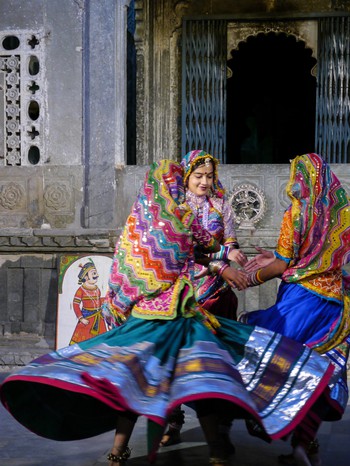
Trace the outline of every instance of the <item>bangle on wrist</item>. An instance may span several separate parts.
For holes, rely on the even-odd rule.
[[[229,267],[230,266],[226,263],[224,263],[218,272],[218,275],[222,276],[222,274],[225,269]]]
[[[256,273],[256,278],[257,280],[260,284],[264,283],[264,280],[261,279],[260,274],[262,270],[263,269],[258,269]]]
[[[265,282],[260,277],[260,273],[262,269],[257,269],[259,270],[255,271],[248,275],[248,279],[249,287],[257,286]]]
[[[208,271],[210,275],[215,275],[219,274],[220,271],[224,265],[228,265],[223,261],[221,260],[214,260],[210,262],[208,266]]]

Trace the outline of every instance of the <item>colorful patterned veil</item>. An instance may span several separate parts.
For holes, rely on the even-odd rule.
[[[190,209],[183,204],[184,198],[183,171],[180,165],[169,160],[163,160],[152,164],[146,176],[145,181],[133,206],[121,236],[116,245],[109,283],[109,291],[107,295],[107,304],[111,313],[116,317],[117,323],[122,323],[128,316],[132,307],[143,298],[153,298],[171,287],[181,273],[192,250],[193,246],[191,233],[189,228],[194,217]]]
[[[291,232],[294,258],[281,278],[288,282],[302,282],[302,280],[332,271],[339,270],[350,261],[350,205],[348,196],[337,177],[331,170],[328,164],[318,155],[313,153],[295,157],[292,161],[290,178],[287,188],[287,192],[292,202],[291,208],[292,226]],[[343,315],[334,331],[330,334],[326,349],[339,343],[350,330],[349,287],[349,275],[344,268],[343,273],[344,307]]]

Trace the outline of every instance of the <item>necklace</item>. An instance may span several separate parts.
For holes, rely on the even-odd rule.
[[[209,203],[206,196],[199,196],[195,194],[189,190],[186,190],[186,200],[192,210],[198,217],[201,223],[206,229],[208,228],[209,214]]]
[[[98,287],[97,285],[93,285],[83,284],[82,287],[84,289],[85,295],[91,303],[93,307],[93,309],[99,310],[101,305],[100,298],[98,291]]]

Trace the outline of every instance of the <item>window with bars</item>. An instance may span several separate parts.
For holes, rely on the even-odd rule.
[[[17,32],[7,31],[0,32],[0,165],[9,166],[36,165],[41,163],[44,143],[43,131],[44,127],[44,114],[45,94],[43,74],[43,54],[41,36],[38,32],[26,31]]]
[[[227,71],[227,21],[212,19],[198,20],[184,20],[183,22],[182,73],[182,154],[197,148],[203,148],[219,158],[223,163],[227,163],[226,147],[227,135],[226,107],[227,99],[226,89]],[[350,127],[349,104],[350,56],[350,16],[334,16],[318,18],[318,38],[316,99],[315,110],[314,149],[321,154],[331,163],[350,163]]]
[[[226,144],[226,71],[227,25],[226,21],[206,20],[184,21],[183,26],[182,73],[182,154],[194,149],[204,149],[221,160],[221,162],[225,162]]]
[[[350,17],[332,17],[319,19],[318,46],[318,65],[316,123],[316,132],[315,136],[316,150],[321,154],[327,154],[329,163],[350,163],[350,111],[349,92],[350,70]]]

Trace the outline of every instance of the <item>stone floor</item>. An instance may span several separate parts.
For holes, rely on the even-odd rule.
[[[84,440],[68,442],[51,441],[37,436],[27,430],[14,420],[0,403],[0,466],[107,466],[106,456],[109,451],[113,438],[113,431],[96,437]],[[182,435],[182,443],[178,445],[161,449],[158,455],[156,466],[203,466],[208,465],[208,451],[196,418],[193,411],[189,407],[186,411],[186,420]],[[243,421],[235,421],[231,434],[231,438],[236,447],[236,454],[231,458],[230,466],[278,466],[277,455],[290,452],[287,443],[280,441],[269,444],[250,436],[247,432]],[[350,406],[347,410],[342,420],[334,423],[324,423],[319,434],[323,466],[348,466],[350,455]],[[148,462],[146,456],[145,420],[141,418],[136,425],[130,444],[132,455],[127,466],[147,466]],[[6,374],[0,373],[0,383]]]

